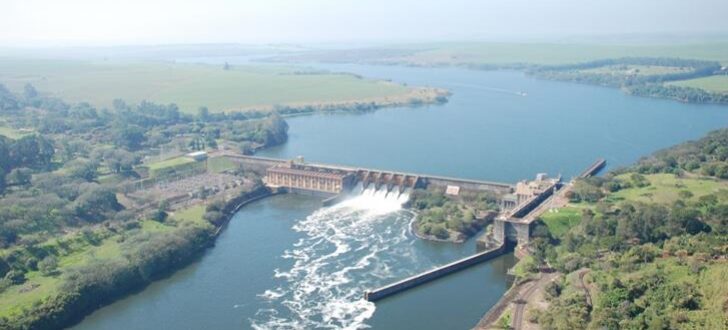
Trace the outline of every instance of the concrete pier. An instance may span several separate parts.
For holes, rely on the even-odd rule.
[[[590,177],[597,174],[598,173],[606,166],[606,160],[602,158],[600,158],[595,161],[595,162],[579,175],[579,178],[585,178]]]
[[[505,243],[495,248],[485,251],[476,254],[436,268],[431,270],[402,280],[370,291],[365,291],[364,298],[368,301],[376,301],[423,284],[427,283],[450,274],[491,259],[504,253],[505,247]]]

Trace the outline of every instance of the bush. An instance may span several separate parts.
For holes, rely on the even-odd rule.
[[[4,279],[15,285],[24,283],[26,280],[25,274],[23,271],[17,270],[11,270],[5,275]]]
[[[204,214],[203,218],[207,221],[211,223],[216,225],[220,225],[224,220],[225,218],[224,214],[218,211],[209,211]]]
[[[563,289],[563,286],[558,282],[560,281],[553,281],[549,283],[545,287],[544,291],[546,295],[546,299],[548,300],[552,300],[559,297],[560,296]]]
[[[38,268],[43,275],[50,275],[54,274],[58,266],[58,262],[56,258],[53,256],[49,256],[41,260],[38,264]]]

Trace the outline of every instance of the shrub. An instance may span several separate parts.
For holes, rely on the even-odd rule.
[[[54,273],[58,267],[58,263],[57,259],[53,256],[49,256],[41,260],[38,264],[38,268],[42,274],[46,275],[50,275]]]

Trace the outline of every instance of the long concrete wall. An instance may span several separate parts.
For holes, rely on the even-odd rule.
[[[479,263],[486,261],[503,254],[506,245],[504,244],[496,248],[478,253],[472,256],[464,258],[426,272],[410,277],[386,286],[370,291],[365,292],[364,298],[369,301],[376,301],[398,293],[432,281],[458,271],[462,270]]]

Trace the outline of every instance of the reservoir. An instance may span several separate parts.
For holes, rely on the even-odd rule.
[[[514,261],[510,254],[374,304],[362,300],[363,291],[421,272],[475,252],[474,241],[459,245],[418,240],[408,230],[413,214],[388,203],[362,203],[322,209],[318,198],[286,195],[255,202],[236,214],[215,244],[193,264],[135,294],[95,312],[74,328],[81,329],[140,329],[359,328],[369,326],[376,329],[464,329],[472,327],[509,286],[505,273]],[[606,158],[611,167],[630,164],[645,154],[699,136],[728,124],[728,107],[683,104],[672,101],[633,97],[614,89],[534,79],[518,72],[476,71],[453,68],[420,68],[356,65],[315,65],[328,69],[410,84],[442,87],[454,92],[449,102],[443,105],[384,109],[360,114],[323,114],[291,118],[288,143],[259,153],[264,156],[290,158],[301,155],[310,161],[496,181],[511,182],[532,177],[539,171],[573,177],[598,157]]]

